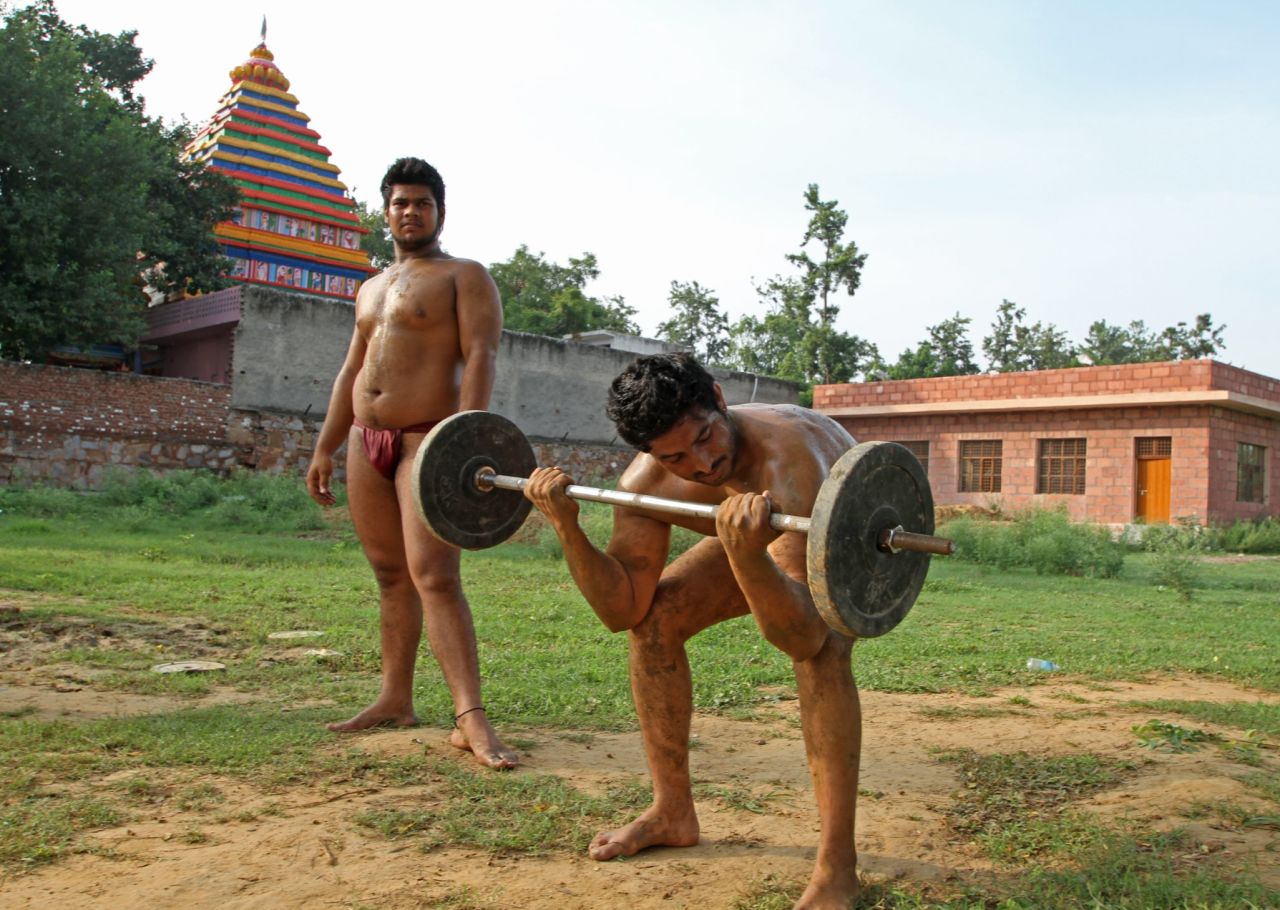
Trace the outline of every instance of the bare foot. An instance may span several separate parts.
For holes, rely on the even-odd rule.
[[[456,721],[457,725],[450,735],[450,743],[457,748],[472,752],[479,763],[493,769],[504,770],[515,768],[519,762],[519,756],[517,752],[506,747],[501,741],[486,718],[482,708],[481,710],[468,712]]]
[[[816,868],[808,886],[795,906],[793,910],[850,910],[860,891],[860,884],[856,871],[856,866],[851,866],[848,870],[826,872]]]
[[[687,816],[678,818],[666,817],[651,806],[634,821],[619,829],[598,834],[593,840],[588,851],[590,858],[599,861],[606,861],[621,856],[631,856],[643,849],[654,846],[666,846],[681,847],[697,845],[699,838],[699,823],[691,808]]]
[[[418,721],[411,708],[407,711],[390,709],[379,703],[375,703],[348,720],[326,724],[327,729],[334,732],[356,732],[380,726],[408,727],[417,725]]]

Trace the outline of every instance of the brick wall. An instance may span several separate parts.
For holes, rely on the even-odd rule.
[[[874,405],[889,405],[1047,397],[1131,394],[1145,392],[1228,390],[1280,402],[1280,381],[1211,360],[1193,360],[1067,369],[820,386],[814,389],[814,407],[819,410]]]
[[[1126,524],[1134,519],[1135,437],[1173,436],[1171,515],[1203,519],[1210,514],[1205,479],[1209,430],[1209,407],[1173,409],[1145,408],[1059,412],[1020,412],[996,415],[986,414],[925,415],[896,418],[838,418],[857,440],[929,441],[929,478],[936,505],[965,504],[1014,510],[1027,507],[1065,507],[1073,520],[1112,524]],[[1086,494],[1036,494],[1040,439],[1087,438]],[[959,492],[959,452],[961,440],[1002,440],[1002,481],[1000,493]]]
[[[1271,515],[1280,516],[1280,509],[1276,504],[1276,481],[1280,476],[1280,424],[1260,417],[1215,408],[1210,425],[1210,432],[1206,447],[1209,483],[1208,489],[1209,511],[1219,523],[1228,524],[1235,521],[1256,519]],[[1267,460],[1266,475],[1268,482],[1263,503],[1237,502],[1238,443],[1247,443],[1265,447]]]
[[[224,386],[179,379],[169,379],[60,367],[26,365],[0,361],[0,483],[44,481],[78,488],[97,487],[109,466],[146,467],[157,470],[202,467],[224,470],[235,462],[235,452],[226,441],[229,389]]]
[[[1274,489],[1268,487],[1264,504],[1236,502],[1237,443],[1246,442],[1266,447],[1268,485],[1280,476],[1280,419],[1263,415],[1280,405],[1280,380],[1208,360],[1200,360],[817,387],[814,407],[839,412],[838,420],[861,440],[930,441],[930,479],[937,504],[972,504],[1013,509],[1031,506],[1065,506],[1074,519],[1113,524],[1132,522],[1136,511],[1135,438],[1169,436],[1172,440],[1170,517],[1222,524],[1280,514]],[[1087,492],[1076,495],[1036,494],[1040,439],[1084,437],[1087,441]],[[959,492],[959,443],[979,438],[1003,441],[1002,488],[1000,494]],[[1158,401],[1146,406],[1087,406],[1089,397],[1224,390],[1256,400],[1225,407],[1212,403]],[[1039,398],[1074,398],[1080,407],[1018,410],[1017,402]],[[922,413],[858,415],[858,408],[878,409],[891,405],[936,405]],[[994,409],[965,411],[965,401],[1010,401]]]
[[[46,483],[80,489],[97,488],[109,469],[166,471],[203,468],[221,473],[239,467],[275,473],[303,473],[306,468],[323,418],[231,407],[231,386],[182,379],[164,378],[0,361],[0,485]],[[539,462],[560,464],[582,482],[616,477],[634,454],[625,448],[532,440]],[[335,458],[335,475],[342,480],[345,464],[343,449]]]

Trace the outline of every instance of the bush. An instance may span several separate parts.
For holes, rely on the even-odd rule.
[[[28,488],[0,488],[0,512],[18,514],[29,517],[54,518],[77,514],[83,510],[86,497],[82,494],[66,489],[36,486]]]
[[[1058,574],[1115,577],[1123,567],[1124,551],[1105,528],[1071,522],[1064,510],[1031,509],[1015,514],[1012,521],[995,521],[967,518],[955,519],[938,530],[939,534],[952,538],[956,543],[956,557],[1002,569],[1028,566],[1039,574]]]
[[[1170,546],[1156,552],[1154,564],[1153,581],[1157,586],[1170,588],[1179,594],[1184,601],[1191,601],[1194,589],[1198,582],[1198,559],[1193,551]]]
[[[1221,533],[1221,545],[1224,550],[1240,553],[1271,554],[1280,553],[1280,520],[1268,518],[1258,521],[1238,522]]]
[[[1220,548],[1222,533],[1216,529],[1189,522],[1180,522],[1172,525],[1155,525],[1145,528],[1141,540],[1141,548],[1154,555],[1152,580],[1155,585],[1171,589],[1179,594],[1183,600],[1190,601],[1198,580],[1197,566],[1200,555]]]
[[[1141,549],[1155,553],[1178,551],[1189,553],[1206,553],[1221,549],[1222,532],[1211,526],[1203,526],[1192,520],[1180,520],[1175,523],[1166,525],[1160,524],[1143,526],[1138,542]]]

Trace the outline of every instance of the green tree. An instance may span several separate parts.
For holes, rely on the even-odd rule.
[[[1213,327],[1211,314],[1206,313],[1197,315],[1194,325],[1189,327],[1184,321],[1162,330],[1159,341],[1161,354],[1166,355],[1155,359],[1168,359],[1175,360],[1203,358],[1213,356],[1226,346],[1222,336],[1227,326]]]
[[[657,333],[659,338],[691,348],[706,363],[719,364],[724,358],[728,349],[728,319],[719,309],[719,300],[712,290],[703,287],[696,281],[686,283],[672,280],[668,301],[673,316],[658,326]]]
[[[557,337],[569,334],[601,329],[636,335],[639,330],[633,319],[636,312],[622,297],[593,297],[586,294],[585,285],[600,276],[596,257],[587,251],[581,258],[570,258],[567,266],[548,261],[542,253],[531,253],[523,243],[508,261],[491,264],[490,270],[503,301],[505,328],[515,331]]]
[[[1026,314],[1024,309],[1005,298],[998,308],[996,319],[992,325],[992,334],[983,338],[983,348],[991,368],[999,372],[1029,371],[1079,366],[1075,349],[1064,332],[1051,324],[1035,323],[1029,326],[1023,322]]]
[[[1192,326],[1182,321],[1159,332],[1148,331],[1143,320],[1131,321],[1127,327],[1113,326],[1101,320],[1093,323],[1079,349],[1080,356],[1090,364],[1105,365],[1170,360],[1195,359],[1209,357],[1219,352],[1224,347],[1223,336],[1225,326],[1214,327],[1211,314],[1198,314]]]
[[[818,184],[809,184],[805,194],[805,207],[811,216],[798,253],[788,254],[785,258],[801,270],[801,280],[808,298],[816,308],[816,318],[819,325],[830,327],[840,310],[830,298],[843,288],[850,296],[854,295],[860,285],[861,272],[868,255],[860,253],[855,242],[842,243],[848,219],[847,213],[839,209],[837,200],[822,201]],[[804,249],[814,242],[820,249],[822,258],[815,260]]]
[[[968,327],[973,320],[958,313],[954,316],[928,328],[929,338],[913,349],[904,350],[894,365],[881,368],[886,379],[905,379],[976,374],[981,370],[974,360],[973,345],[968,336]]]
[[[1133,321],[1126,327],[1108,324],[1103,319],[1092,323],[1078,350],[1082,360],[1095,365],[1109,365],[1139,362],[1147,359],[1155,338],[1148,333],[1143,321]]]
[[[854,241],[842,242],[848,217],[835,200],[823,201],[817,184],[809,184],[804,197],[806,210],[812,213],[798,253],[787,254],[786,259],[800,270],[799,276],[775,276],[757,287],[757,293],[768,307],[765,317],[744,316],[729,330],[728,365],[810,384],[846,382],[879,358],[875,346],[861,337],[836,330],[833,323],[840,310],[833,297],[841,290],[852,296],[856,291],[867,255],[859,252]],[[819,250],[817,259],[807,250],[812,243]]]
[[[394,262],[395,256],[394,245],[382,210],[373,208],[361,201],[356,201],[356,214],[362,227],[366,228],[369,233],[362,235],[361,249],[369,255],[372,268],[383,270]]]
[[[223,176],[177,158],[190,133],[186,124],[169,125],[147,117],[132,88],[152,67],[134,44],[136,33],[102,34],[63,22],[51,0],[39,0],[31,6],[5,13],[0,50],[0,352],[2,356],[39,359],[54,344],[113,341],[134,345],[144,329],[144,281],[165,292],[211,290],[225,285],[226,261],[211,238],[213,224],[227,216],[237,197],[234,186]]]

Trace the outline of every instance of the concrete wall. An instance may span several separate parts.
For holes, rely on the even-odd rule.
[[[214,366],[228,351],[226,336],[238,305],[241,310],[230,341],[231,384],[0,362],[0,483],[50,482],[81,488],[98,486],[108,465],[164,471],[197,467],[223,472],[238,466],[279,473],[304,471],[326,410],[332,382],[347,352],[354,324],[354,307],[339,301],[319,300],[263,288],[241,288],[199,299],[164,315],[220,318],[227,326],[191,322],[194,330],[169,333],[170,343],[209,353]],[[501,344],[492,409],[512,418],[533,442],[541,463],[559,463],[579,478],[606,481],[620,473],[634,453],[619,444],[603,410],[609,381],[634,359],[635,354],[536,336],[505,332]],[[717,370],[728,401],[796,402],[799,390],[794,383]],[[342,477],[341,453],[335,471]]]
[[[631,353],[528,334],[504,332],[498,360],[497,380],[491,409],[512,419],[526,435],[543,439],[575,441],[591,444],[617,444],[616,432],[604,413],[609,383],[637,356]],[[786,381],[723,370],[712,369],[730,405],[745,402],[797,403],[799,386]]]
[[[262,288],[244,288],[241,317],[234,333],[232,405],[240,409],[324,416],[334,378],[345,357],[354,329],[354,306],[344,302],[318,299]]]
[[[306,298],[265,289],[245,288],[242,315],[234,337],[232,407],[246,410],[277,411],[320,417],[326,412],[331,385],[346,353],[354,326],[354,307],[341,302]],[[495,388],[491,409],[510,418],[531,438],[608,445],[616,438],[603,410],[608,384],[636,355],[626,352],[528,334],[504,332],[499,353]],[[752,401],[796,403],[800,389],[795,383],[748,374],[714,370],[730,404]]]

